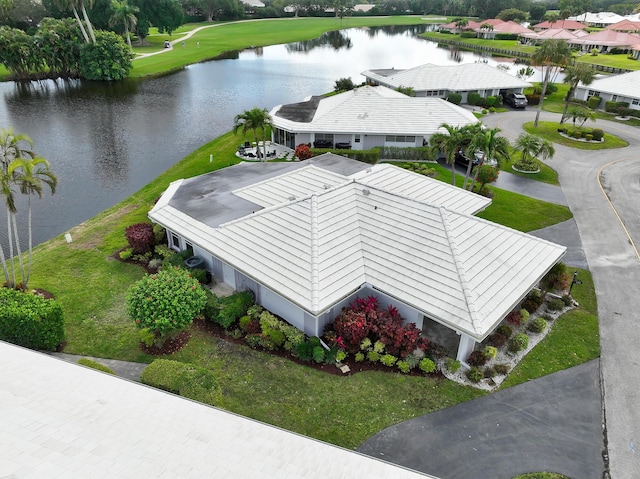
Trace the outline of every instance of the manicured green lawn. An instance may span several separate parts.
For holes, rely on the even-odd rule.
[[[513,40],[491,40],[475,38],[463,38],[459,35],[455,34],[448,34],[436,32],[425,32],[421,37],[430,39],[441,40],[445,40],[461,42],[468,44],[471,48],[480,46],[496,48],[528,53],[532,53],[535,51],[535,47],[521,44],[517,41]]]
[[[253,46],[265,46],[312,39],[327,31],[356,27],[390,25],[408,25],[430,23],[421,16],[394,16],[392,17],[352,17],[341,20],[337,18],[293,18],[232,22],[204,29],[185,41],[185,48],[178,44],[170,51],[149,57],[134,60],[134,67],[130,76],[135,77],[142,77],[180,69],[187,65],[214,58],[225,52],[240,50]],[[160,50],[165,39],[174,40],[176,36],[159,35],[147,38],[156,46],[155,50]],[[147,49],[139,52],[149,53]],[[196,46],[200,41],[200,48]]]
[[[573,216],[567,207],[538,200],[494,187],[488,186],[495,193],[491,205],[476,216],[525,232],[540,229],[569,219]],[[436,178],[449,183],[451,179],[451,170],[439,165],[434,165],[437,174]],[[457,174],[456,184],[461,187],[464,177]]]
[[[628,59],[626,54],[608,54],[593,56],[589,54],[576,57],[576,61],[581,62],[626,69],[631,70],[640,70],[640,60]]]
[[[604,142],[583,142],[564,137],[559,134],[557,130],[561,125],[557,122],[552,122],[540,121],[535,128],[533,122],[528,122],[523,125],[523,129],[529,133],[537,135],[552,142],[577,149],[590,150],[596,150],[620,148],[628,146],[628,143],[620,138],[605,132],[604,138]],[[564,127],[568,128],[572,127],[572,124],[565,122]],[[591,122],[589,128],[598,127]]]

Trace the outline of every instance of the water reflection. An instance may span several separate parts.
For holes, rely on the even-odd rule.
[[[330,46],[333,50],[350,49],[352,46],[352,42],[348,35],[341,31],[340,30],[327,32],[315,39],[292,43],[285,46],[288,52],[303,53],[308,53],[314,49],[320,47]]]

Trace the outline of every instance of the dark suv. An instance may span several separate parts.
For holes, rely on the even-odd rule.
[[[528,103],[527,98],[523,94],[519,93],[508,92],[503,95],[503,103],[507,104],[515,108],[525,108]]]

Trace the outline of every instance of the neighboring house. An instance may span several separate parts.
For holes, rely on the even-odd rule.
[[[636,33],[640,32],[640,21],[632,21],[626,18],[621,21],[606,27],[606,30],[613,30],[623,32],[632,33]]]
[[[490,204],[490,199],[389,164],[368,165],[329,153],[305,162],[243,163],[190,179],[173,181],[149,214],[149,218],[167,229],[170,247],[180,250],[191,247],[195,255],[201,257],[215,278],[238,290],[253,290],[257,302],[311,336],[322,334],[324,326],[333,321],[342,308],[359,296],[377,295],[382,306],[395,305],[405,320],[423,328],[439,324],[457,341],[456,358],[465,362],[477,343],[483,341],[565,253],[566,248],[473,216]]]
[[[506,23],[502,20],[498,19],[486,19],[488,20],[478,21],[468,20],[468,22],[465,26],[461,27],[456,26],[456,22],[452,22],[438,26],[438,30],[442,31],[443,30],[448,31],[452,33],[460,33],[460,31],[478,31],[484,25],[490,25],[492,29],[497,29],[500,24]]]
[[[640,71],[635,71],[629,73],[614,75],[595,80],[590,85],[584,85],[580,84],[576,89],[574,97],[578,99],[585,100],[592,96],[597,96],[603,98],[599,108],[604,108],[605,101],[628,102],[631,109],[640,110],[640,79]]]
[[[427,64],[405,70],[388,69],[384,70],[369,70],[362,73],[369,83],[383,85],[390,88],[411,87],[418,97],[432,97],[447,98],[450,93],[458,93],[462,95],[462,103],[466,103],[468,92],[477,92],[483,97],[499,95],[501,90],[507,90],[520,93],[531,84],[515,77],[499,69],[483,63],[468,63],[464,64],[443,66]]]
[[[445,123],[455,126],[460,126],[478,123],[477,119],[471,112],[449,102],[436,98],[423,98],[411,97],[382,86],[365,86],[329,97],[313,96],[299,103],[275,106],[270,113],[273,123],[272,142],[294,149],[298,144],[311,144],[316,147],[345,148],[360,150],[383,146],[393,146],[408,147],[423,146],[434,132],[444,131],[440,125]]]
[[[582,51],[589,52],[596,48],[601,53],[607,53],[613,50],[618,50],[622,52],[631,52],[634,47],[640,44],[640,35],[636,34],[621,32],[613,30],[604,30],[579,38],[568,40],[568,42],[571,46],[580,48]]]
[[[626,18],[616,13],[610,12],[598,12],[594,13],[590,12],[587,12],[580,15],[574,17],[570,17],[570,19],[580,22],[588,26],[603,28],[608,26],[620,22]]]
[[[563,29],[572,31],[573,30],[580,30],[585,28],[585,24],[578,21],[572,20],[558,20],[553,22],[547,21],[542,22],[532,26],[531,29],[537,32],[549,29]]]
[[[526,33],[532,33],[532,30],[519,24],[519,23],[512,21],[506,21],[508,22],[503,22],[489,28],[484,28],[480,27],[475,29],[478,38],[491,39],[495,39],[497,34],[503,34],[520,35]]]
[[[552,28],[541,31],[523,34],[520,38],[522,43],[531,44],[538,44],[545,40],[552,39],[560,39],[570,41],[570,40],[579,39],[589,35],[585,30],[568,30],[560,28]]]

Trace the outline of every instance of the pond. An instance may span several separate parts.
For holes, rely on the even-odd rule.
[[[429,26],[410,26],[349,29],[328,33],[317,39],[285,45],[279,45],[230,53],[218,60],[192,65],[179,72],[152,80],[105,83],[81,81],[47,81],[26,83],[0,82],[0,127],[12,126],[16,132],[29,134],[35,143],[35,151],[50,161],[52,169],[60,179],[56,196],[36,201],[34,208],[34,240],[36,244],[66,231],[130,195],[199,146],[231,130],[234,116],[253,107],[270,109],[279,104],[301,101],[306,96],[329,92],[338,78],[351,77],[356,84],[365,81],[360,72],[377,68],[409,68],[426,63],[451,64],[483,61],[495,65],[497,60],[470,52],[450,50],[416,37]],[[0,227],[0,233],[6,241],[6,233]],[[0,224],[6,223],[0,215]]]

